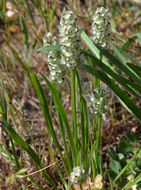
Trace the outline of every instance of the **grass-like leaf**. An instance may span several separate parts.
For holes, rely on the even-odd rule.
[[[53,127],[53,125],[50,114],[47,102],[43,89],[38,80],[35,74],[33,73],[31,73],[31,79],[36,90],[41,106],[43,112],[47,123],[52,136],[57,149],[58,149],[60,155],[62,159],[63,162],[63,157],[61,151],[61,146],[60,146],[58,141],[57,138],[55,131]]]
[[[56,111],[59,124],[60,130],[62,137],[64,148],[67,161],[67,163],[66,163],[69,169],[69,171],[67,171],[67,167],[65,165],[66,169],[67,174],[69,174],[71,172],[72,166],[70,159],[70,156],[68,150],[67,142],[66,141],[65,130],[62,117],[61,116],[58,109],[57,110],[57,105],[55,104]]]
[[[141,67],[138,66],[133,64],[134,63],[127,63],[128,66],[141,78]]]
[[[2,126],[7,132],[10,136],[15,142],[18,145],[30,155],[33,160],[40,169],[44,168],[44,166],[38,156],[30,146],[21,138],[9,124],[3,120],[0,119],[0,122]],[[56,189],[58,188],[56,186],[49,176],[45,170],[42,170],[42,172],[45,177],[52,186]]]
[[[135,104],[132,99],[129,98],[126,94],[114,81],[114,80],[109,78],[105,73],[98,69],[96,69],[96,68],[89,65],[86,65],[82,64],[78,67],[82,70],[90,73],[93,75],[94,75],[103,82],[108,85],[110,89],[111,88],[119,98],[121,102],[128,111],[134,115],[140,120],[141,120],[141,111]]]
[[[2,154],[12,162],[10,163],[14,166],[16,166],[15,160],[14,157],[6,148],[2,143],[1,141],[0,143],[0,149]]]
[[[122,49],[118,47],[111,43],[111,45],[115,52],[120,56],[122,55],[122,57],[121,57],[124,62],[126,63],[127,62],[124,57],[124,59],[123,60],[123,56],[132,61],[133,63],[137,63],[135,64],[141,67],[141,63],[138,61],[133,57],[127,53],[125,53],[127,52]]]
[[[93,65],[98,67],[101,68],[102,72],[104,70],[107,74],[121,85],[129,92],[133,95],[136,96],[136,97],[141,99],[141,94],[140,96],[141,91],[141,86],[140,86],[137,84],[123,77],[118,74],[117,73],[116,71],[110,68],[100,60],[96,58],[96,57],[89,54],[86,55],[90,55],[89,56],[88,59]],[[136,90],[140,92],[140,93],[136,92]],[[85,53],[86,54],[86,51]]]
[[[108,58],[112,65],[114,64],[123,72],[131,78],[136,81],[140,83],[139,84],[141,83],[141,79],[131,68],[124,64],[124,65],[117,59],[105,49],[101,47],[95,45],[92,41],[85,33],[86,32],[82,32],[81,36],[84,41],[93,54],[94,55],[98,58],[99,58],[100,52]],[[117,47],[115,45],[111,44],[113,48],[115,47],[118,51],[119,53],[119,49],[120,49],[120,54],[122,51],[122,54],[133,61],[138,65],[141,66],[141,65],[138,61],[121,49]],[[107,60],[102,56],[102,62],[106,64],[109,68],[118,74],[113,67],[109,64]],[[127,63],[127,60],[126,61]]]
[[[137,36],[133,35],[135,36],[130,37],[122,46],[122,49],[125,51],[134,43],[137,38]]]
[[[100,50],[96,47],[92,41],[87,35],[84,31],[81,33],[81,37],[87,46],[96,57],[99,58],[100,56]],[[105,58],[106,57],[102,57],[102,61],[107,65],[112,68],[108,62]]]
[[[44,46],[38,49],[37,51],[41,51],[45,52],[52,51],[60,51],[60,46],[61,45],[58,44],[54,45]]]
[[[57,91],[54,87],[43,74],[41,74],[46,83],[50,90],[54,98],[55,102],[55,103],[60,114],[64,122],[64,126],[66,127],[66,131],[67,133],[70,146],[72,154],[73,162],[74,166],[78,165],[77,164],[77,158],[76,149],[74,145],[73,135],[72,134],[71,127],[68,120],[67,115],[65,111],[60,98]]]
[[[19,56],[16,50],[14,49],[10,46],[9,47],[11,50],[15,58],[20,65],[23,70],[24,70],[25,74],[29,77],[29,69],[28,65],[23,63],[23,62]]]
[[[139,77],[137,74],[133,71],[135,70],[133,70],[129,67],[128,66],[126,63],[127,63],[127,59],[125,59],[125,58],[119,51],[118,47],[114,46],[116,45],[111,44],[114,50],[118,50],[116,51],[120,58],[122,60],[124,64],[123,64],[110,53],[105,49],[101,47],[98,48],[101,50],[102,54],[106,56],[112,64],[113,65],[117,66],[120,70],[121,71],[123,72],[132,79],[136,81],[137,83],[138,81],[140,85],[141,81],[140,75]]]

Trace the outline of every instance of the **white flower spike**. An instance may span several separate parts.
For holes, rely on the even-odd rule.
[[[60,52],[56,51],[49,51],[48,54],[47,60],[49,64],[50,76],[50,80],[53,81],[57,81],[58,83],[62,83],[62,78],[64,74],[65,76],[65,70],[63,66],[64,65],[58,64],[57,65],[57,61],[60,61]],[[43,43],[44,41],[44,46],[55,45],[57,44],[57,40],[55,36],[52,35],[52,33],[48,32],[45,37]]]
[[[80,48],[81,44],[80,37],[80,32],[81,34],[79,27],[77,23],[77,18],[75,14],[71,11],[66,11],[62,17],[60,21],[59,32],[60,42],[62,54],[61,57],[61,64],[63,64],[66,68],[67,69],[72,69],[76,68],[81,60],[82,56],[81,57],[81,52]]]
[[[110,19],[110,15],[109,10],[103,7],[101,7],[97,9],[94,16],[93,16],[92,33],[92,40],[97,44],[105,48],[107,48],[109,44],[108,44],[110,40],[110,26],[111,28]]]
[[[109,94],[110,92],[109,93],[109,88],[106,86],[102,86],[104,87],[100,87],[95,89],[94,90],[90,97],[91,103],[91,105],[90,110],[92,114],[100,116],[104,116],[108,109]]]

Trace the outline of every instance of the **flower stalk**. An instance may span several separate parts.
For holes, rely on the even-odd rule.
[[[73,126],[74,142],[77,150],[78,148],[78,137],[77,122],[77,113],[76,108],[77,110],[76,97],[76,89],[77,91],[76,86],[76,75],[75,70],[72,70],[71,73],[71,96],[72,112],[72,116]]]
[[[107,107],[106,108],[107,104],[104,88],[103,90],[100,86],[100,80],[95,77],[94,78],[94,87],[95,89],[93,93],[90,98],[93,103],[92,110],[90,111],[92,111],[94,115],[93,121],[94,137],[96,146],[96,150],[97,151],[93,150],[99,157],[99,160],[101,160],[100,152],[101,136],[101,132],[102,118],[104,115],[106,111]],[[106,9],[106,0],[104,0],[104,7],[101,7],[97,9],[94,16],[93,15],[92,34],[92,39],[94,43],[104,48],[108,48],[109,44],[110,36],[110,15],[108,9]],[[100,51],[99,58],[102,62],[102,55]],[[101,165],[100,167],[102,167],[103,166],[101,164],[98,165]],[[100,172],[101,169],[99,168],[99,172]]]
[[[78,150],[78,145],[77,118],[77,99],[76,74],[76,69],[82,59],[80,47],[81,42],[80,35],[81,32],[79,27],[77,23],[77,18],[75,14],[71,11],[66,11],[62,17],[60,21],[59,33],[61,49],[61,62],[66,68],[66,70],[71,72],[71,95],[72,113],[73,129],[75,148],[76,146],[76,150]]]

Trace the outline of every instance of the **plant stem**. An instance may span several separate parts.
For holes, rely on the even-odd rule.
[[[96,120],[97,118],[97,131],[96,140],[97,150],[101,149],[100,148],[100,144],[101,134],[101,126],[102,116],[97,116]]]
[[[96,145],[95,152],[95,156],[96,154],[98,159],[95,159],[95,161],[97,164],[98,167],[99,165],[97,173],[100,173],[98,172],[102,173],[102,159],[100,153],[101,136],[101,129],[102,115],[98,116],[100,115],[96,115],[93,121],[93,129],[95,137],[95,140],[94,140],[96,144],[94,145]],[[100,88],[100,80],[95,77],[94,80],[94,88]],[[99,52],[99,58],[102,62],[102,54],[103,53]]]
[[[77,124],[77,119],[76,104],[76,72],[77,71],[73,70],[71,72],[71,96],[72,112],[72,116],[73,126],[74,142],[76,149],[77,151],[78,149],[78,139]]]
[[[91,151],[91,159],[92,167],[93,179],[94,179],[96,175],[96,171],[95,162],[93,156],[93,141],[92,143],[93,139],[92,141],[92,135],[90,139]]]
[[[94,88],[99,88],[100,86],[100,81],[101,80],[97,79],[97,77],[94,77]],[[99,52],[99,58],[101,62],[102,60],[102,54],[103,53]]]
[[[104,6],[106,9],[106,0],[104,0]]]
[[[82,185],[81,183],[80,186],[80,190],[83,190]]]
[[[31,6],[32,5],[30,5],[28,0],[25,0],[25,2],[27,6],[28,11],[27,12],[32,22],[32,23],[36,29],[36,23],[32,13]]]
[[[74,0],[70,0],[70,5],[73,6]]]

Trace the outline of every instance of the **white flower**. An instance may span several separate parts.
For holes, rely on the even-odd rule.
[[[66,65],[67,69],[73,69],[78,66],[79,62],[80,60],[81,62],[82,55],[81,57],[80,44],[81,44],[80,39],[80,31],[79,27],[77,23],[77,18],[75,14],[71,11],[66,11],[64,15],[62,17],[60,21],[59,32],[60,42],[62,54],[61,57],[61,63],[64,65]]]
[[[56,82],[60,83],[62,82],[62,78],[65,73],[65,67],[64,69],[63,65],[57,63],[57,61],[60,61],[60,52],[56,51],[49,51],[48,53],[47,60],[49,64],[50,75],[50,79],[53,81],[58,81]],[[52,35],[52,33],[48,32],[45,37],[43,41],[44,45],[44,46],[55,45],[57,44],[57,40],[55,36]]]
[[[92,33],[92,38],[95,43],[100,45],[101,46],[106,48],[108,45],[108,43],[110,39],[110,14],[108,10],[109,9],[103,8],[105,7],[101,7],[97,9],[94,16],[93,16]]]
[[[109,91],[108,93],[109,89],[109,88],[105,86],[102,86],[104,87],[100,87],[95,89],[94,90],[90,97],[91,103],[90,108],[91,112],[95,115],[104,116],[105,112],[106,113],[108,109],[108,105]]]
[[[86,177],[84,169],[79,167],[79,166],[76,167],[75,168],[74,166],[73,171],[70,175],[69,180],[71,184],[81,184],[85,182],[86,181]]]
[[[15,14],[16,13],[12,10],[8,10],[6,13],[6,16],[9,18],[13,18],[13,17]]]

